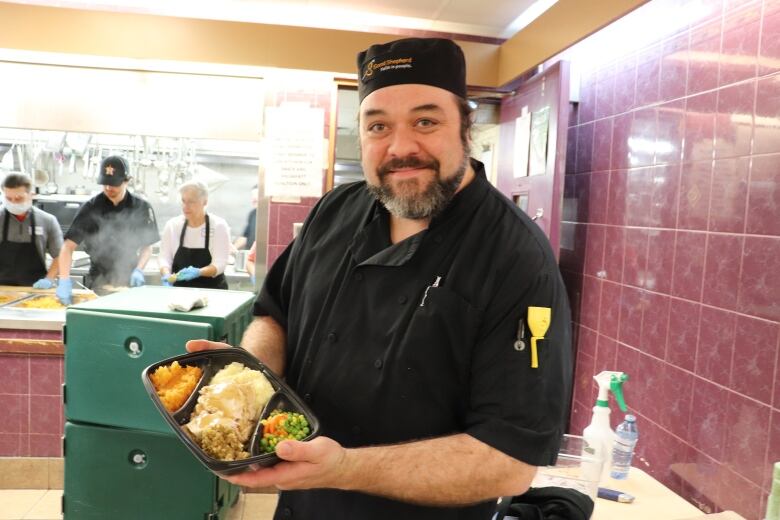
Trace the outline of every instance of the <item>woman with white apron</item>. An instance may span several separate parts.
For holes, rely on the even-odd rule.
[[[202,182],[190,181],[180,187],[183,216],[171,218],[166,224],[162,234],[159,262],[163,285],[173,285],[179,287],[191,287],[221,289],[229,289],[224,274],[230,249],[230,230],[225,220],[215,215],[206,213],[205,209],[208,201],[208,190]]]

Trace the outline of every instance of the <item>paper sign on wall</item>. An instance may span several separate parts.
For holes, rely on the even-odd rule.
[[[266,107],[265,115],[264,163],[265,167],[265,197],[318,197],[322,196],[324,153],[323,144],[324,112],[323,108],[314,108],[301,104],[293,104],[276,107]]]
[[[529,147],[531,126],[531,115],[524,106],[522,115],[515,119],[514,154],[514,161],[513,176],[517,178],[528,176]]]
[[[529,175],[543,175],[546,173],[547,163],[548,137],[550,110],[549,107],[545,107],[532,113],[532,119],[530,137]]]

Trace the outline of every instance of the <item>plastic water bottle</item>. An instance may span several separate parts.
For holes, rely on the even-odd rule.
[[[638,440],[638,430],[636,424],[636,419],[634,415],[628,414],[623,422],[617,427],[616,431],[617,439],[614,444],[612,458],[611,477],[615,479],[626,479],[630,469],[635,446]]]

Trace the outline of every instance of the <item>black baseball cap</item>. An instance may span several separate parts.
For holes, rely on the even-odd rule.
[[[121,185],[124,182],[129,180],[129,166],[125,159],[119,156],[109,156],[101,162],[98,180],[98,184],[104,185],[117,186]]]
[[[460,47],[451,40],[439,38],[406,38],[383,44],[376,44],[358,54],[357,59],[359,82],[359,96],[360,102],[373,91],[389,86],[401,84],[423,84],[438,87],[449,91],[462,98],[467,99],[466,71],[465,58]]]

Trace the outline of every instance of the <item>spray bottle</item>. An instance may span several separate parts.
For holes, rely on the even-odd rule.
[[[600,482],[609,474],[613,447],[617,436],[610,425],[610,411],[607,392],[612,391],[621,410],[625,412],[627,408],[624,400],[622,388],[623,383],[628,380],[628,375],[622,372],[602,371],[594,377],[599,387],[599,391],[591,422],[583,431],[584,444],[582,469],[583,477],[592,482]]]

